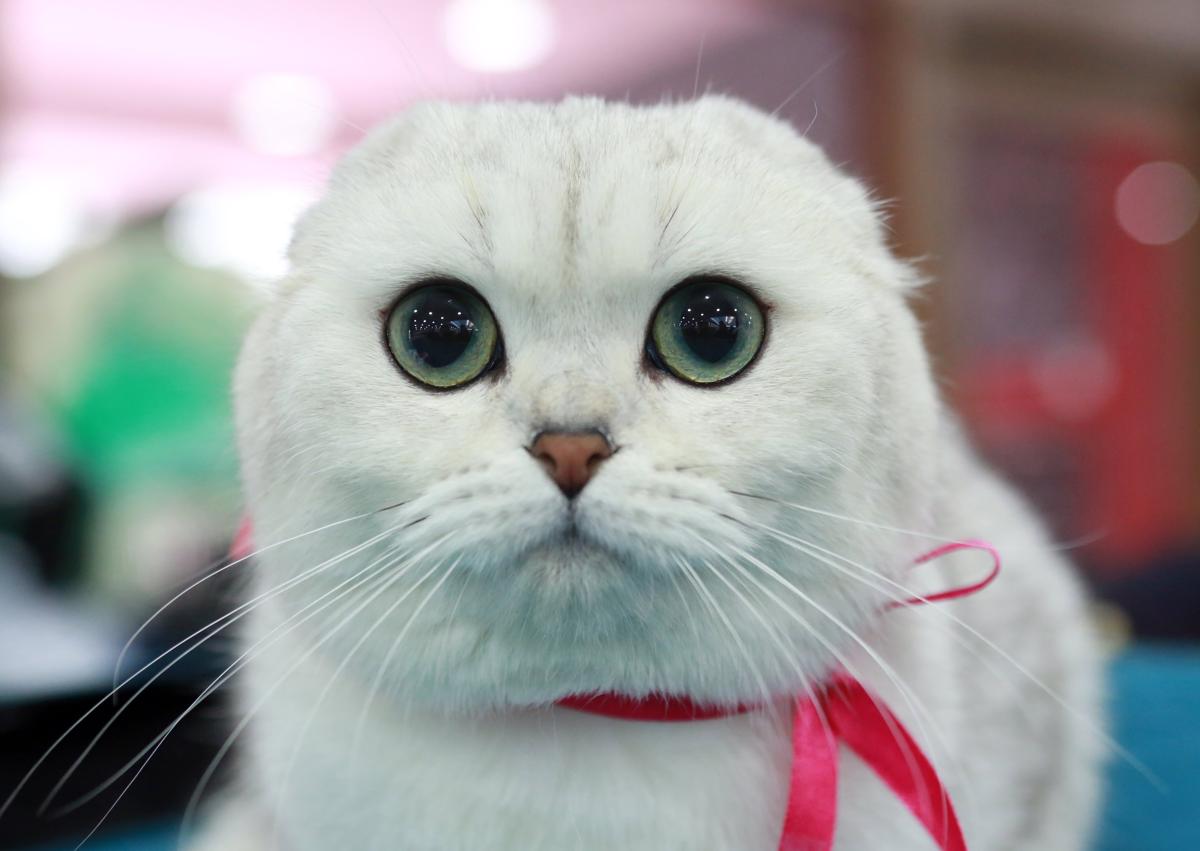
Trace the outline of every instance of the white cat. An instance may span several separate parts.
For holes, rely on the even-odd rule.
[[[334,849],[725,849],[775,851],[780,840],[792,753],[787,703],[845,667],[882,698],[929,755],[955,802],[971,851],[1084,849],[1099,799],[1099,657],[1078,584],[1024,504],[977,462],[938,398],[907,297],[916,277],[886,249],[879,212],[863,189],[787,126],[731,99],[710,98],[646,108],[577,98],[553,104],[419,105],[375,132],[338,166],[325,196],[298,224],[289,273],[252,329],[239,364],[236,397],[246,499],[259,547],[327,526],[257,557],[241,696],[247,749],[234,799],[216,810],[196,847],[330,851]],[[935,848],[915,818],[862,762],[842,749],[835,848],[841,851]],[[598,692],[684,695],[702,704],[769,703],[766,710],[694,723],[652,723],[602,717],[553,706],[564,695]],[[889,611],[888,601],[957,584],[987,567],[970,554],[912,567],[936,539],[986,538],[1006,560],[1000,580],[971,599]]]

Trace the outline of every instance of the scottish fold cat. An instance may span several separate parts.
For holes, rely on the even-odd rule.
[[[864,189],[789,127],[734,99],[711,97],[648,108],[577,97],[557,103],[420,104],[375,131],[337,166],[324,196],[297,225],[290,269],[252,326],[236,374],[237,419],[246,503],[257,546],[238,695],[244,716],[239,779],[193,841],[195,850],[568,849],[776,851],[789,795],[791,701],[848,670],[886,704],[927,754],[955,804],[970,851],[1076,851],[1085,847],[1098,801],[1099,654],[1078,583],[1024,502],[978,462],[939,396],[907,301],[918,276],[889,252],[878,207]],[[856,755],[842,748],[837,793],[836,851],[914,851],[938,847],[909,810]],[[756,707],[741,714],[675,725],[607,717],[555,705],[568,694],[679,695],[703,705]],[[984,567],[971,552],[914,567],[917,557],[943,539],[987,539],[1005,559],[1000,579],[972,598],[904,610],[888,603],[967,581]]]

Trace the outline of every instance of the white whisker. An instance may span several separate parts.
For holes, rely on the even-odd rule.
[[[769,502],[809,513],[853,523],[868,527],[902,534],[943,543],[961,543],[962,539],[938,535],[894,526],[853,517],[839,513],[761,495],[734,490],[728,492],[737,496]]]
[[[383,678],[395,654],[407,633],[417,618],[436,593],[449,578],[462,560],[462,556],[458,556],[414,611],[393,641],[377,670],[356,726],[354,741],[355,754],[371,707],[378,694]],[[376,622],[376,626],[393,613],[403,599],[392,605]],[[418,581],[411,590],[415,591],[441,564],[440,562],[437,566]]]
[[[84,721],[99,709],[122,688],[179,648],[206,631],[212,630],[158,671],[145,683],[119,708],[69,770],[67,775],[58,783],[38,810],[40,815],[53,797],[95,745],[104,733],[131,702],[164,673],[208,640],[242,618],[265,599],[280,593],[319,571],[331,567],[347,557],[374,543],[395,529],[384,532],[312,568],[263,594],[238,606],[188,635],[142,666],[95,703],[58,736],[21,778],[0,807],[0,819],[41,766]]]
[[[389,569],[390,565],[375,568],[387,558],[387,554],[356,572],[305,606],[271,631],[247,650],[217,676],[210,685],[182,711],[178,717],[165,728],[135,756],[92,791],[61,809],[60,812],[69,812],[92,800],[113,784],[145,757],[144,761],[84,841],[99,828],[115,808],[174,729],[204,701],[240,671],[254,658],[299,626]],[[319,605],[332,594],[333,598]]]
[[[185,713],[191,711],[202,700],[234,676],[247,664],[300,625],[325,609],[342,602],[347,603],[326,621],[324,637],[294,666],[268,690],[267,695],[247,713],[210,762],[194,789],[181,821],[180,842],[194,817],[196,808],[209,782],[227,753],[253,716],[296,667],[308,658],[357,614],[403,577],[414,560],[405,561],[407,553],[401,554],[376,569],[365,568],[357,577],[370,570],[370,575],[363,577],[352,586],[302,620],[296,622],[294,614],[272,630],[239,658],[236,668],[232,665],[222,673]],[[327,624],[341,617],[339,625],[330,631]],[[394,549],[387,556],[397,555]]]
[[[768,623],[757,607],[739,591],[730,582],[723,574],[707,562],[701,562],[741,600],[751,614],[759,623],[780,652],[782,661],[790,663],[805,694],[817,712],[819,721],[828,741],[833,742],[833,734],[826,715],[813,689],[810,677],[803,671],[795,660],[795,649],[786,647],[777,629]],[[759,583],[751,578],[751,583],[747,583],[745,587],[756,587],[761,591],[766,592],[769,597],[773,595]],[[726,562],[732,563],[729,559],[725,558]],[[776,600],[781,606],[783,602]]]
[[[206,573],[165,602],[137,628],[123,646],[114,665],[113,690],[113,697],[120,688],[118,682],[120,669],[127,654],[136,640],[153,621],[178,600],[205,582],[226,571],[238,566],[263,553],[330,529],[372,516],[381,512],[400,507],[399,504],[363,513],[326,524],[315,529],[269,544]]]
[[[771,701],[770,691],[757,665],[748,651],[740,635],[726,614],[721,608],[707,587],[703,583],[692,567],[677,555],[675,561],[696,589],[708,603],[711,610],[724,625],[758,684],[764,707],[770,705]]]
[[[790,102],[810,85],[822,74],[840,60],[844,54],[845,50],[838,50],[807,77],[770,113],[772,117],[777,116]]]
[[[775,533],[783,543],[804,552],[804,545],[812,549],[806,553],[839,571],[846,572],[839,565],[819,554],[824,553],[864,572],[895,588],[915,600],[928,604],[927,608],[965,631],[1012,666],[1015,671],[1072,716],[1083,723],[1104,745],[1126,762],[1161,792],[1165,790],[1163,783],[1148,767],[1113,739],[1093,720],[1067,702],[1055,691],[1034,675],[1009,653],[962,619],[918,593],[898,582],[866,566],[813,544],[801,544],[786,534],[765,525],[763,530]]]
[[[277,802],[282,802],[290,783],[290,779],[295,763],[304,741],[321,705],[324,703],[333,687],[354,656],[391,614],[422,586],[425,581],[444,565],[444,561],[439,561],[406,590],[390,603],[383,613],[369,626],[345,654],[336,667],[311,708],[291,751],[286,769],[277,794]],[[456,561],[432,590],[437,590],[457,565]],[[423,556],[419,553],[401,572],[407,572]],[[410,623],[432,596],[432,591],[410,619]]]
[[[912,712],[920,735],[926,741],[930,741],[930,736],[924,726],[923,717],[929,717],[932,721],[932,715],[916,697],[886,660],[855,631],[843,623],[839,618],[776,571],[752,555],[735,548],[735,553],[770,576],[795,594],[809,606],[822,615],[860,647],[896,687],[901,696]],[[907,765],[915,781],[922,778],[915,758],[897,729],[888,712],[883,711],[881,706],[881,712],[904,756]],[[927,795],[928,791],[922,782],[922,794]],[[877,699],[871,694],[872,701],[879,705]],[[862,679],[850,669],[851,674]]]
[[[356,766],[363,732],[372,704],[377,696],[382,678],[390,663],[391,658],[407,633],[424,609],[458,566],[462,559],[461,554],[450,566],[412,613],[394,640],[387,654],[378,669],[378,673],[368,695],[357,723],[351,746],[350,765]],[[397,604],[393,604],[375,624],[379,624],[397,608]],[[417,582],[410,590],[414,590],[432,574],[433,569]],[[352,767],[349,774],[357,778],[362,776]],[[440,568],[444,561],[436,565],[434,570]]]

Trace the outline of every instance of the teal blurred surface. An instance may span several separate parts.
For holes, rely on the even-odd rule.
[[[1179,646],[1140,646],[1122,655],[1113,666],[1112,679],[1115,737],[1154,777],[1147,778],[1134,763],[1115,757],[1109,769],[1109,796],[1097,851],[1183,851],[1200,847],[1200,648]]]
[[[1096,851],[1182,851],[1200,846],[1200,647],[1158,647],[1142,645],[1122,654],[1112,666],[1113,712],[1117,739],[1155,778],[1152,782],[1133,764],[1115,757],[1109,769],[1109,798]],[[96,840],[85,846],[92,851],[174,851],[178,832],[176,826],[159,826],[145,830]],[[38,851],[72,851],[73,845],[45,847]]]

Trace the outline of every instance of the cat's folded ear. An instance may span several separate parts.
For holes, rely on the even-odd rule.
[[[798,171],[813,182],[809,187],[816,207],[820,207],[843,227],[850,229],[855,243],[864,246],[855,258],[864,276],[885,289],[906,294],[918,290],[926,281],[914,266],[897,258],[891,251],[887,218],[889,201],[873,196],[863,184],[830,161],[825,152],[789,123],[744,101],[723,95],[707,95],[695,101],[694,108],[709,120],[718,123],[747,149],[763,151],[788,169],[798,166]],[[833,172],[837,177],[830,181],[828,172]]]

